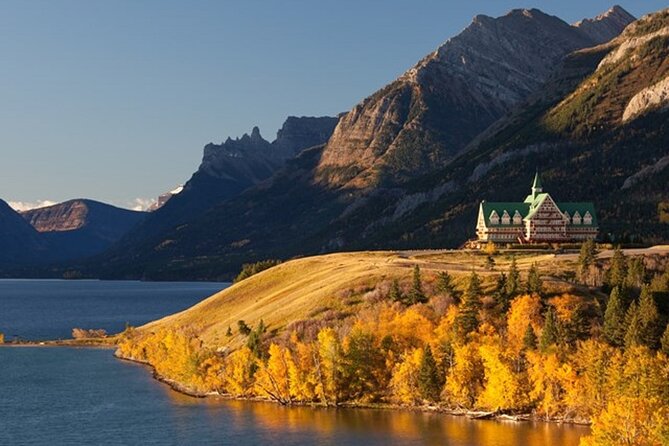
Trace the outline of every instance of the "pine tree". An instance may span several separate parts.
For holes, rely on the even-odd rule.
[[[587,282],[588,276],[589,278],[590,267],[595,264],[597,253],[596,245],[593,240],[586,240],[581,246],[578,261],[579,274],[582,281]]]
[[[611,345],[619,347],[624,346],[624,341],[626,329],[625,322],[625,310],[621,294],[620,287],[614,287],[610,295],[607,305],[604,317],[603,332],[604,337]]]
[[[393,279],[390,290],[389,295],[389,297],[392,301],[397,302],[403,303],[405,298],[400,287],[399,282],[397,279]]]
[[[443,293],[450,296],[454,301],[457,305],[460,301],[460,294],[455,287],[453,280],[451,276],[448,272],[444,271],[439,273],[437,279],[437,283],[436,288],[439,293]]]
[[[228,337],[231,337],[233,334],[230,326],[229,325],[226,332],[226,336]]]
[[[248,336],[251,332],[251,328],[246,324],[244,320],[239,320],[238,323],[238,328],[241,335]]]
[[[607,273],[607,283],[610,288],[619,287],[624,287],[627,279],[627,259],[618,245],[615,250],[610,263],[610,267]]]
[[[428,300],[423,291],[422,287],[422,283],[420,269],[419,265],[415,265],[413,269],[413,280],[412,287],[409,293],[408,298],[408,304],[424,303]]]
[[[661,350],[665,355],[669,356],[669,324],[667,324],[661,339]]]
[[[463,301],[460,305],[456,321],[456,326],[461,337],[464,338],[470,333],[474,331],[478,328],[478,314],[481,307],[481,287],[480,280],[475,271],[470,276],[469,280]]]
[[[559,339],[559,328],[557,319],[555,311],[551,306],[546,311],[544,316],[545,318],[544,326],[541,334],[540,343],[540,348],[543,352],[549,347],[557,343]]]
[[[629,260],[629,265],[627,271],[626,282],[626,286],[630,287],[639,288],[642,286],[645,281],[646,272],[643,257],[634,257]]]
[[[506,283],[506,291],[509,298],[514,298],[520,289],[520,274],[518,270],[515,257],[513,257],[510,265],[509,272]]]
[[[640,327],[640,339],[642,344],[652,349],[658,349],[660,340],[661,332],[660,318],[656,304],[653,295],[648,286],[643,286],[639,300],[638,314]]]
[[[442,384],[438,368],[429,345],[427,345],[424,351],[420,365],[418,377],[418,385],[422,399],[432,402],[435,402],[439,400]]]
[[[507,293],[507,279],[506,275],[502,272],[498,277],[496,284],[495,290],[493,295],[496,302],[501,312],[505,313],[508,309],[510,304],[510,299]]]
[[[538,270],[537,265],[533,263],[529,271],[528,276],[526,289],[527,289],[528,294],[536,294],[541,295],[543,290],[543,283]]]
[[[526,332],[523,339],[523,345],[526,350],[535,350],[537,346],[537,338],[535,333],[530,323],[527,326]]]
[[[641,323],[640,323],[638,307],[636,302],[632,302],[627,311],[625,320],[626,332],[624,340],[625,348],[630,348],[634,346],[642,344],[641,331]]]
[[[485,268],[487,270],[492,271],[494,268],[496,263],[492,255],[488,255],[486,259]]]

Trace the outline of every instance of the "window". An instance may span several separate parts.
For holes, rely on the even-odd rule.
[[[507,225],[510,224],[511,219],[510,216],[506,210],[505,209],[501,220],[503,225]]]
[[[587,210],[583,218],[583,224],[587,225],[591,225],[592,223],[592,215]]]
[[[513,224],[516,225],[520,225],[522,222],[522,217],[518,211],[516,210],[513,217]]]
[[[573,216],[573,223],[577,225],[579,225],[583,222],[582,221],[581,217],[578,211],[575,211],[574,215]]]

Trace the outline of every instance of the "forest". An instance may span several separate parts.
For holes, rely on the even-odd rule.
[[[598,260],[595,243],[583,243],[574,271],[564,273],[572,285],[563,289],[545,279],[552,273],[535,264],[524,274],[517,268],[515,257],[504,271],[495,270],[495,246],[489,246],[486,268],[496,273],[483,276],[475,271],[458,275],[444,271],[427,275],[416,265],[410,277],[400,277],[362,293],[363,308],[348,317],[324,314],[319,320],[268,328],[262,320],[253,328],[241,319],[225,336],[244,338],[244,346],[234,349],[204,345],[194,327],[143,331],[130,327],[121,335],[117,356],[151,364],[158,376],[194,393],[268,399],[282,404],[357,405],[388,405],[465,413],[469,411],[525,416],[540,420],[591,423],[591,435],[582,439],[582,445],[669,445],[669,327],[668,323],[669,277],[666,258],[630,257],[617,248],[609,261]]]

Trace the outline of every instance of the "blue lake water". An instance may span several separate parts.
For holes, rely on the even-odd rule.
[[[96,349],[20,347],[2,347],[0,351],[0,445],[334,445],[404,445],[499,446],[526,445],[566,446],[577,445],[580,437],[588,432],[587,428],[539,423],[517,423],[486,421],[472,421],[459,417],[411,412],[375,410],[338,410],[302,407],[285,408],[274,404],[190,398],[179,394],[153,379],[146,367],[115,359],[111,350]],[[110,332],[122,329],[126,321],[136,325],[187,306],[225,285],[221,284],[167,284],[114,282],[0,281],[0,324],[19,336],[35,339],[56,336],[67,337],[74,326],[107,328]],[[2,313],[9,308],[12,318]],[[102,316],[96,314],[96,310],[105,310]]]

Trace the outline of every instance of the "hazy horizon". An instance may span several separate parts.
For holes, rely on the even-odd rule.
[[[265,4],[257,1],[235,2],[120,1],[112,3],[78,0],[21,2],[16,0],[1,2],[2,53],[6,64],[0,72],[6,129],[0,137],[2,190],[0,196],[16,208],[28,208],[78,198],[88,198],[128,208],[143,207],[158,195],[186,182],[199,164],[204,144],[242,136],[258,125],[264,138],[271,141],[287,116],[332,116],[345,111],[413,66],[421,58],[467,26],[476,14],[499,16],[514,8],[536,7],[570,23],[605,12],[616,2],[600,1],[585,2],[511,1],[473,0],[462,6],[424,0],[408,4],[394,0],[361,3],[348,0],[329,5],[304,0]],[[617,2],[636,17],[667,6],[658,0]]]

